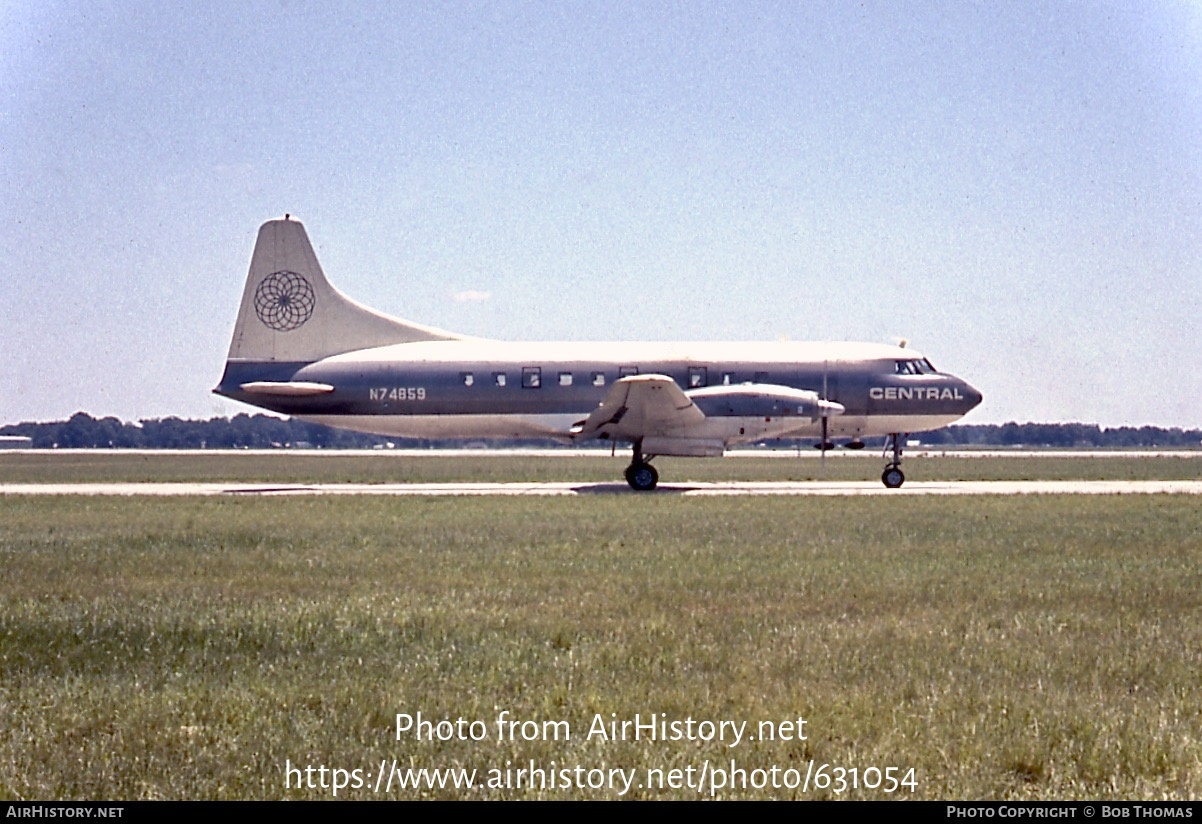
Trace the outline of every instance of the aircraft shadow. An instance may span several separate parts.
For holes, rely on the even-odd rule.
[[[700,489],[703,487],[677,484],[666,484],[660,485],[650,492],[636,492],[626,483],[596,483],[576,486],[571,489],[578,494],[629,494],[642,496],[660,494],[680,494]]]
[[[291,485],[278,487],[268,486],[260,486],[240,488],[232,488],[224,490],[226,494],[241,495],[275,494],[280,493],[309,493],[317,491],[314,487],[299,485]]]

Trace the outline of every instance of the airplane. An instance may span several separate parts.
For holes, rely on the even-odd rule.
[[[568,443],[603,441],[631,444],[632,458],[624,477],[634,491],[653,491],[660,477],[651,462],[656,456],[720,456],[733,445],[769,439],[817,437],[824,454],[838,438],[850,438],[847,448],[863,448],[865,437],[886,436],[882,481],[889,489],[903,486],[902,451],[907,434],[941,428],[959,419],[980,403],[983,395],[961,378],[938,371],[923,355],[902,345],[846,342],[513,342],[474,338],[384,315],[345,296],[326,279],[302,223],[288,215],[265,223],[259,230],[225,368],[215,394],[311,422],[378,435],[423,438],[549,438]]]

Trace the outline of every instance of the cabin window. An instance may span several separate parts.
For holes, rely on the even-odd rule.
[[[573,377],[571,372],[560,372],[558,376],[558,382],[561,387],[571,386],[573,382]]]
[[[689,367],[688,384],[690,388],[701,388],[707,385],[707,367]]]
[[[727,386],[731,385],[734,381],[734,376],[732,372],[723,372],[722,375],[722,385]]]
[[[624,377],[633,376],[639,374],[638,366],[621,366],[619,372],[620,377]]]
[[[604,386],[606,381],[604,372],[593,372],[591,376],[591,381],[593,386],[598,387]]]
[[[758,383],[764,383],[768,382],[768,373],[765,371],[758,371],[754,373],[753,382]]]
[[[473,373],[469,372],[461,372],[460,375],[462,384],[467,387],[473,386],[474,382],[474,377]]]
[[[541,367],[524,367],[522,370],[522,384],[523,388],[541,388]]]
[[[502,387],[506,386],[506,374],[503,372],[494,372],[493,375],[495,386]]]

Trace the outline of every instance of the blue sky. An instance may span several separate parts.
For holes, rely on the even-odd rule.
[[[0,423],[61,418],[79,410],[126,419],[248,411],[209,394],[221,371],[257,227],[288,211],[304,220],[328,276],[348,294],[384,312],[475,335],[510,339],[825,340],[908,341],[940,367],[973,381],[986,400],[965,422],[1057,421],[1202,427],[1202,5],[1195,3],[370,3],[10,2],[0,6],[0,264],[3,268]]]

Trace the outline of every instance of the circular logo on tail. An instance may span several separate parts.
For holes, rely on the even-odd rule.
[[[285,269],[268,275],[259,285],[255,292],[254,303],[256,314],[263,324],[274,330],[284,332],[296,329],[305,323],[312,315],[316,300],[315,292],[309,280],[297,273]]]

